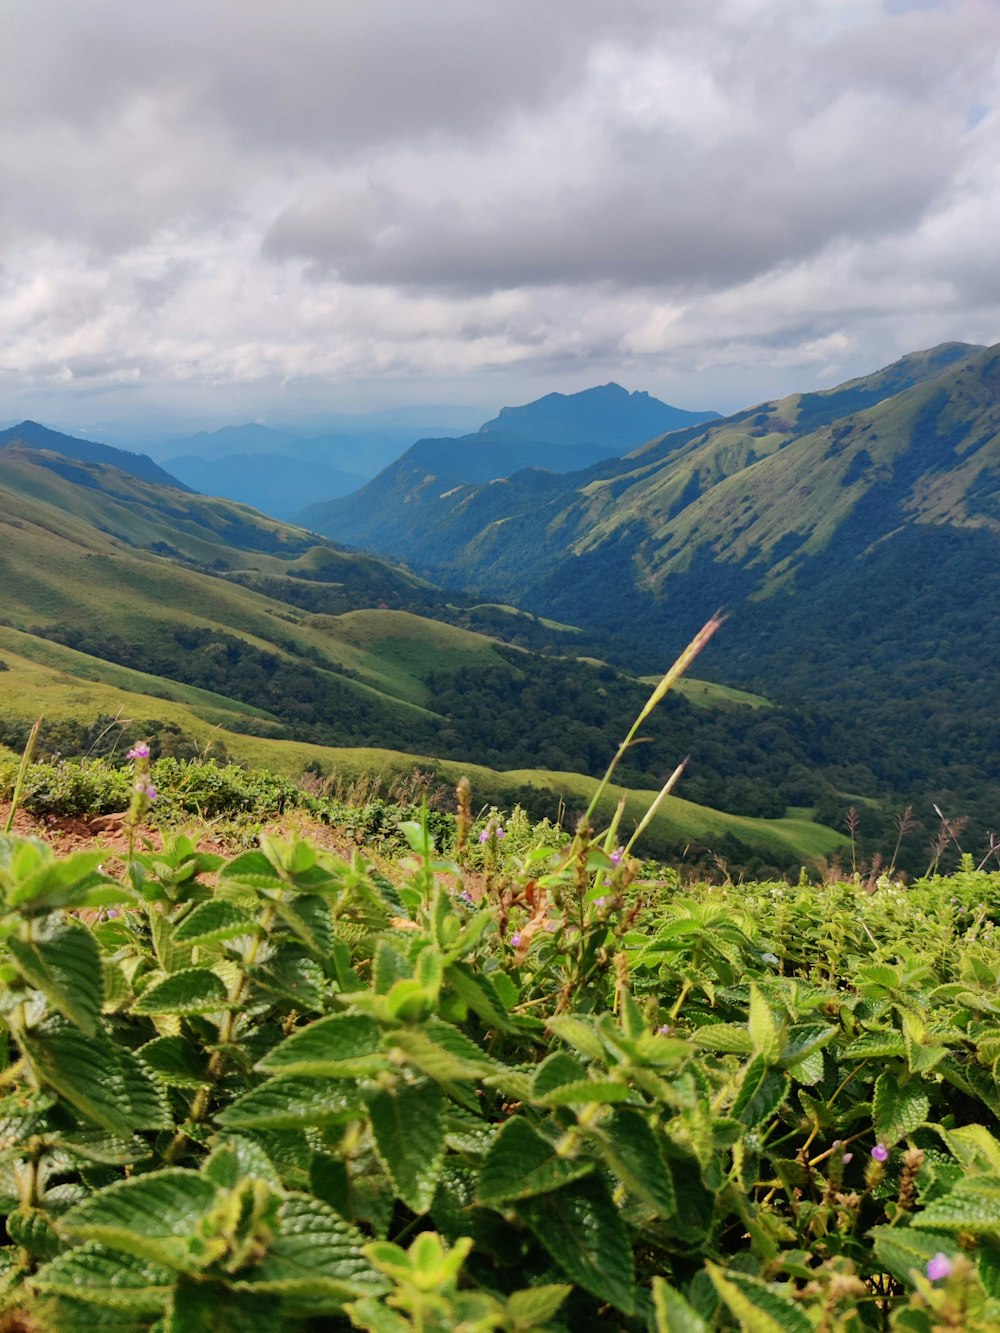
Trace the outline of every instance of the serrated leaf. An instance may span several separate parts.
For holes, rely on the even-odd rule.
[[[332,1125],[365,1118],[368,1103],[357,1087],[347,1083],[339,1083],[327,1088],[321,1080],[292,1075],[274,1078],[235,1100],[215,1116],[216,1122],[226,1127],[282,1129]]]
[[[590,1059],[603,1059],[605,1054],[604,1046],[589,1020],[585,1018],[572,1015],[551,1017],[546,1026],[562,1040]]]
[[[483,1163],[477,1186],[477,1199],[482,1205],[495,1207],[543,1193],[548,1193],[591,1173],[596,1165],[588,1158],[561,1157],[556,1152],[556,1145],[537,1131],[521,1116],[514,1116],[505,1123],[490,1148]]]
[[[622,1108],[615,1111],[599,1124],[595,1134],[603,1149],[602,1156],[619,1180],[635,1195],[655,1210],[660,1217],[669,1217],[675,1212],[676,1202],[672,1180],[664,1163],[656,1137],[642,1112]]]
[[[893,1031],[882,1033],[867,1033],[849,1045],[844,1053],[846,1057],[857,1059],[905,1057],[906,1051],[905,1041],[900,1033]]]
[[[567,1052],[557,1051],[542,1061],[533,1072],[531,1085],[533,1098],[540,1099],[552,1091],[562,1086],[575,1083],[587,1078],[587,1068]]]
[[[277,1214],[277,1233],[260,1261],[234,1275],[230,1284],[237,1289],[250,1292],[271,1292],[291,1301],[310,1303],[310,1313],[318,1314],[338,1311],[346,1300],[385,1292],[390,1284],[374,1271],[362,1252],[365,1238],[326,1204],[306,1194],[290,1193],[282,1202]]]
[[[518,1213],[566,1277],[602,1301],[607,1301],[626,1314],[632,1314],[635,1297],[635,1277],[631,1246],[622,1218],[602,1181],[597,1176],[577,1181],[554,1192],[521,1200],[516,1206]]]
[[[102,957],[101,962],[103,987],[102,1014],[113,1013],[125,1007],[132,1000],[132,989],[120,965],[109,957]]]
[[[879,1141],[890,1147],[923,1124],[930,1113],[930,1101],[920,1084],[914,1081],[900,1084],[895,1074],[886,1070],[880,1075],[875,1084],[872,1106],[874,1130]]]
[[[753,1045],[753,1051],[768,1064],[772,1064],[778,1059],[781,1049],[781,1036],[770,1007],[756,985],[751,981],[750,989],[748,1029]]]
[[[173,924],[165,914],[154,911],[149,914],[150,930],[154,953],[163,971],[169,974],[183,969],[189,966],[191,961],[191,946],[179,945],[175,941]]]
[[[545,1284],[516,1292],[507,1299],[507,1312],[515,1333],[533,1333],[537,1330],[547,1327],[572,1289],[569,1284]]]
[[[220,898],[214,898],[196,906],[174,929],[174,942],[191,946],[205,946],[256,932],[257,927],[254,920],[234,904]]]
[[[248,1178],[266,1183],[277,1193],[283,1188],[280,1172],[260,1144],[242,1135],[230,1134],[218,1142],[202,1165],[201,1170],[205,1177],[221,1188],[236,1189]]]
[[[431,1205],[440,1173],[445,1144],[445,1098],[435,1084],[399,1084],[393,1092],[381,1090],[370,1100],[369,1112],[377,1151],[401,1198],[417,1213],[425,1213]]]
[[[421,1026],[394,1030],[386,1035],[385,1044],[387,1048],[401,1052],[411,1064],[429,1077],[441,1083],[477,1078],[495,1069],[497,1065],[484,1052],[455,1028],[443,1022],[431,1021]]]
[[[747,1028],[733,1023],[717,1023],[701,1027],[692,1032],[691,1039],[696,1045],[704,1049],[714,1050],[726,1053],[749,1054],[754,1048],[753,1038]]]
[[[731,1313],[739,1320],[744,1333],[813,1333],[813,1323],[804,1312],[779,1290],[757,1278],[734,1270],[725,1270],[713,1263],[706,1261],[705,1267],[718,1294]]]
[[[217,1192],[214,1183],[197,1173],[176,1168],[167,1169],[114,1183],[73,1208],[60,1219],[60,1230],[75,1239],[94,1242],[125,1254],[166,1266],[180,1272],[194,1272],[205,1265],[206,1258],[194,1245],[198,1223],[213,1205]]]
[[[276,1296],[257,1292],[251,1293],[232,1290],[228,1285],[224,1288],[217,1284],[194,1280],[181,1275],[172,1291],[163,1333],[232,1333],[236,1328],[242,1333],[284,1333],[289,1326]]]
[[[936,1253],[943,1253],[953,1259],[960,1251],[953,1237],[944,1232],[917,1230],[911,1227],[874,1226],[868,1233],[874,1242],[875,1253],[880,1263],[900,1281],[913,1285],[913,1270],[923,1274],[927,1263]]]
[[[954,1129],[939,1131],[958,1160],[967,1168],[981,1162],[989,1173],[1000,1175],[1000,1141],[982,1124],[971,1124]]]
[[[256,891],[267,890],[274,891],[286,888],[285,882],[262,852],[254,850],[241,854],[223,866],[219,874],[219,885],[233,885],[247,888]]]
[[[209,1081],[207,1056],[184,1036],[176,1035],[156,1038],[139,1049],[138,1054],[145,1065],[153,1071],[156,1076],[169,1086],[197,1089]]]
[[[710,1333],[709,1326],[682,1295],[676,1291],[661,1277],[654,1277],[652,1286],[655,1324],[655,1333]]]
[[[174,1281],[174,1274],[162,1264],[122,1253],[91,1241],[61,1253],[41,1268],[31,1281],[43,1294],[70,1297],[106,1310],[122,1311],[135,1316],[155,1317],[162,1313]]]
[[[976,1235],[986,1235],[1000,1239],[1000,1176],[974,1176],[961,1179],[947,1195],[933,1201],[914,1216],[911,1227],[922,1229],[938,1229],[944,1231],[966,1231]]]
[[[380,1025],[366,1015],[345,1013],[332,1015],[315,1021],[295,1032],[267,1054],[257,1067],[268,1072],[278,1072],[316,1077],[359,1077],[389,1065],[380,1048],[382,1032]]]
[[[90,1038],[63,1022],[50,1021],[33,1032],[30,1051],[31,1064],[41,1080],[63,1097],[85,1117],[115,1134],[128,1135],[134,1130],[170,1128],[173,1123],[167,1103],[148,1072],[130,1050],[111,1041],[100,1029]]]
[[[329,903],[318,895],[301,894],[289,899],[275,899],[272,904],[280,918],[299,940],[316,956],[325,957],[329,952],[334,938],[333,919]]]
[[[96,1030],[102,1006],[104,990],[101,960],[97,943],[90,931],[80,922],[65,922],[58,925],[43,939],[24,942],[14,937],[8,939],[8,949],[28,983],[42,992],[57,1010],[89,1036]]]
[[[787,1035],[781,1054],[781,1067],[795,1071],[797,1076],[801,1077],[799,1070],[802,1063],[818,1055],[838,1034],[836,1029],[826,1024],[794,1026]],[[802,1081],[813,1083],[815,1079],[810,1078]]]
[[[106,854],[102,851],[80,851],[56,860],[52,849],[45,845],[21,841],[12,854],[6,892],[7,903],[12,908],[20,909],[22,915],[40,915],[62,908],[76,908],[90,905],[91,890],[118,887],[97,869]],[[129,895],[121,889],[113,901],[125,900]]]
[[[746,1068],[739,1092],[733,1104],[732,1115],[750,1128],[759,1124],[775,1112],[784,1100],[789,1088],[788,1076],[776,1069],[769,1069],[763,1057],[758,1055]]]
[[[625,1084],[609,1079],[583,1078],[570,1083],[565,1083],[547,1092],[542,1096],[534,1095],[532,1099],[535,1103],[547,1107],[552,1107],[591,1104],[611,1104],[624,1102],[634,1097],[631,1089]]]
[[[465,963],[457,962],[449,965],[445,970],[445,981],[466,1004],[475,1013],[486,1023],[500,1031],[506,1032],[511,1030],[513,1025],[506,1006],[497,989],[488,977],[474,971]]]
[[[250,970],[250,976],[256,988],[270,996],[277,996],[294,1004],[298,1010],[308,1012],[322,1012],[325,1007],[326,980],[322,967],[299,943],[288,943],[281,946],[271,958]]]
[[[218,976],[208,968],[188,968],[171,974],[162,980],[152,985],[141,994],[133,1006],[133,1013],[149,1015],[189,1015],[213,1013],[225,1008],[228,1000],[226,987]]]

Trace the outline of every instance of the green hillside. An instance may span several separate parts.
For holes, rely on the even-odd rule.
[[[367,766],[395,751],[397,770],[419,763],[477,769],[484,799],[523,799],[551,812],[600,773],[649,693],[649,686],[622,670],[566,653],[547,656],[421,611],[435,611],[511,634],[577,645],[574,627],[537,619],[509,607],[466,602],[374,557],[355,555],[233,503],[148,485],[103,464],[69,463],[50,454],[12,447],[0,453],[0,657],[8,666],[0,678],[5,736],[15,745],[37,712],[59,724],[57,750],[92,744],[94,719],[121,716],[167,727],[200,750],[210,743],[232,755],[284,770],[305,764]],[[808,758],[794,718],[744,706],[727,693],[703,687],[693,703],[678,693],[663,706],[654,732],[626,758],[621,779],[636,791],[655,791],[683,754],[694,753],[685,787],[687,814],[663,818],[663,835],[672,847],[726,837],[738,858],[756,849],[782,867],[836,846],[838,835],[803,821],[784,827],[787,806],[816,806],[826,787],[808,776]]]
[[[428,476],[384,510],[372,545],[442,582],[461,580],[484,598],[508,601],[583,630],[579,651],[618,663],[656,665],[678,649],[713,608],[725,607],[729,621],[705,669],[720,680],[794,710],[803,721],[809,762],[839,792],[863,793],[886,809],[914,805],[929,842],[939,821],[934,806],[971,821],[970,838],[983,847],[1000,799],[994,756],[1000,744],[1000,700],[992,668],[1000,643],[992,608],[1000,591],[1000,349],[947,343],[825,392],[790,395],[710,423],[676,431],[623,457],[566,477],[524,472],[501,483],[443,488]],[[361,493],[337,504],[329,530],[347,542],[372,532]],[[827,819],[844,820],[844,806],[823,808]],[[873,845],[892,833],[887,825],[873,831]]]

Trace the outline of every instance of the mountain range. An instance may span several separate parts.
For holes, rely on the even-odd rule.
[[[107,461],[90,462],[13,441],[0,451],[0,742],[20,746],[34,716],[44,714],[43,753],[85,754],[122,718],[171,751],[204,747],[286,772],[410,771],[417,765],[451,782],[467,769],[481,802],[524,803],[539,817],[582,800],[650,691],[634,674],[586,659],[579,631],[508,608],[449,594],[384,560],[354,553],[239,504],[148,481]],[[651,834],[650,850],[677,852],[693,844],[760,868],[783,869],[836,850],[840,836],[792,804],[782,785],[790,768],[808,776],[812,761],[793,721],[763,701],[703,685],[667,701],[653,743],[638,748],[621,770],[630,819],[637,818],[698,728],[700,753],[687,798],[669,801]],[[731,757],[749,743],[760,761],[750,766]],[[777,750],[752,740],[780,734]]]
[[[634,664],[669,658],[713,608],[724,605],[730,618],[708,668],[728,682],[826,715],[829,764],[859,747],[845,743],[852,728],[861,728],[867,754],[840,769],[844,791],[871,790],[872,779],[897,793],[911,793],[932,823],[935,802],[988,822],[1000,797],[994,757],[1000,742],[1000,701],[992,664],[1000,637],[991,609],[1000,590],[1000,349],[953,343],[905,356],[886,368],[824,392],[798,394],[670,433],[618,457],[566,476],[526,469],[499,481],[456,484],[450,474],[401,477],[401,460],[358,493],[305,516],[318,530],[404,561],[427,577],[604,634],[601,655]],[[380,500],[392,480],[391,504]]]

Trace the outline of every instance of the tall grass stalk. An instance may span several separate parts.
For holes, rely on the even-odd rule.
[[[616,752],[604,776],[595,791],[584,817],[584,822],[589,823],[610,780],[621,759],[632,744],[641,725],[662,700],[668,691],[684,673],[706,645],[723,622],[724,617],[717,612],[703,627],[678,657],[655,688],[627,735]]]
[[[30,732],[22,755],[9,810],[4,829],[5,834],[9,833],[12,827],[16,812],[19,806],[28,769],[32,761],[37,743],[43,719],[39,716],[34,723]]]
[[[676,767],[648,809],[623,850],[627,856],[636,842],[652,820],[665,799],[670,793],[682,775],[688,763],[689,755]]]

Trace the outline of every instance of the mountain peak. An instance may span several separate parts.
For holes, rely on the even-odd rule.
[[[553,392],[523,406],[502,408],[497,416],[484,424],[478,433],[501,435],[507,438],[529,439],[539,443],[582,443],[605,446],[613,453],[624,452],[655,437],[718,417],[715,412],[689,412],[662,402],[645,391],[631,392],[614,382],[569,394]]]

